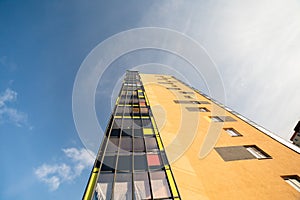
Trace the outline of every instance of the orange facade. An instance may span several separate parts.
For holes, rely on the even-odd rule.
[[[264,132],[253,126],[251,122],[229,111],[223,106],[213,101],[171,76],[144,74],[140,74],[150,106],[161,136],[180,195],[182,199],[296,199],[300,199],[300,193],[297,189],[297,182],[300,175],[300,149],[291,145],[268,132]]]

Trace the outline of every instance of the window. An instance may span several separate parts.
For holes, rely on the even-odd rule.
[[[286,182],[299,192],[300,192],[300,180],[299,176],[295,175],[292,175],[288,176],[282,176],[282,177],[285,181]]]
[[[229,135],[233,137],[242,136],[239,132],[232,128],[224,128],[224,129]]]
[[[191,96],[187,95],[186,95],[184,97],[189,99],[193,98]]]
[[[187,110],[191,112],[209,112],[209,110],[207,108],[203,107],[186,107]]]
[[[182,90],[179,88],[173,87],[175,88],[168,88],[166,89],[173,90]]]
[[[160,84],[173,84],[170,82],[157,82]]]
[[[194,92],[190,92],[182,91],[179,93],[186,94],[194,94]]]
[[[270,156],[262,150],[255,145],[250,145],[248,146],[248,145],[243,147],[247,148],[245,149],[248,151],[254,156],[258,159],[262,159],[271,158],[271,156]]]
[[[122,137],[120,141],[120,149],[121,147],[120,151],[122,150],[126,152],[127,151],[132,151],[132,144],[133,146],[132,138],[130,137]]]
[[[109,152],[116,152],[118,151],[119,139],[118,137],[110,137],[110,140],[109,138],[108,143],[106,151]]]
[[[117,173],[115,179],[114,188],[113,192],[114,194],[113,198],[116,199],[132,199],[132,174],[130,173]]]
[[[233,146],[219,147],[215,147],[215,149],[224,161],[234,161],[239,160],[258,159],[262,159],[271,158],[269,155],[255,145],[247,145],[245,146]]]
[[[213,122],[230,122],[237,121],[235,119],[230,116],[210,116],[210,118],[211,118]]]
[[[144,140],[143,138],[136,137],[138,138],[134,138],[133,142],[134,146],[133,149],[134,147],[134,152],[141,152],[145,151],[145,147]]]
[[[135,173],[134,176],[134,183],[135,195],[135,199],[149,199],[151,198],[151,194],[148,175],[146,172],[142,172],[140,173]]]
[[[97,199],[111,199],[112,187],[113,180],[114,178],[114,174],[112,173],[102,173],[100,177],[99,175],[99,179],[95,190],[96,192]]]
[[[155,137],[145,137],[144,140],[145,138],[145,142],[147,151],[153,151],[158,150],[158,147],[157,142]]]
[[[174,103],[179,104],[209,104],[209,102],[205,101],[197,101],[183,100],[174,100]]]
[[[216,116],[212,116],[211,118],[213,122],[223,122],[222,119]]]
[[[120,171],[132,171],[132,156],[130,155],[120,155],[118,158],[118,165],[117,170]]]
[[[106,155],[104,158],[101,169],[101,171],[114,171],[115,167],[116,160],[116,156],[110,156]]]
[[[165,174],[166,173],[162,171],[159,171],[155,172],[151,172],[150,174],[152,190],[153,194],[153,198],[157,199],[157,198],[161,199],[165,199],[166,197],[168,200],[170,196],[171,198],[171,194],[168,185],[167,179]]]

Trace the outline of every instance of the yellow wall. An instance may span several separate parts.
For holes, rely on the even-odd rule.
[[[300,176],[300,155],[296,152],[286,147],[225,110],[196,92],[194,95],[186,94],[182,94],[178,91],[165,89],[168,87],[173,87],[167,84],[161,84],[157,82],[166,82],[157,75],[141,74],[142,81],[156,122],[158,126],[175,179],[177,185],[182,199],[280,199],[300,199],[300,193],[284,181],[280,176],[287,175],[296,175]],[[256,145],[270,155],[273,159],[253,159],[249,160],[229,161],[225,162],[212,147],[235,146],[240,146],[242,145]],[[186,106],[193,107],[201,106],[213,111],[214,115],[222,115],[231,116],[237,120],[236,122],[215,123],[210,121],[211,112],[190,112],[185,109]],[[190,100],[203,100],[211,102],[209,105],[205,104],[198,105],[176,104],[172,100],[188,100],[183,95],[189,95],[194,98]],[[239,131],[244,136],[240,137],[231,137],[222,129],[231,127]],[[184,91],[194,91],[170,76],[165,76],[176,85]]]

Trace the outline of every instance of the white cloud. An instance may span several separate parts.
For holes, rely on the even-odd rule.
[[[19,127],[23,126],[24,125],[28,125],[28,118],[27,114],[19,111],[15,108],[13,108],[11,104],[17,100],[17,92],[14,91],[9,88],[8,88],[1,94],[0,95],[0,123],[10,122]]]
[[[2,95],[0,95],[0,107],[6,106],[4,105],[8,102],[10,102],[15,101],[17,98],[17,93],[9,88],[8,87]]]
[[[66,165],[67,164],[53,165],[43,164],[43,165],[36,169],[35,174],[39,180],[40,179],[43,182],[47,184],[52,191],[58,189],[58,188],[61,183],[62,182],[73,179],[72,178],[71,172],[70,170],[70,166]]]
[[[42,182],[48,185],[51,191],[57,190],[61,184],[65,182],[69,182],[80,176],[84,169],[90,169],[94,162],[95,154],[91,151],[83,148],[81,149],[73,148],[62,149],[66,157],[70,158],[70,164],[63,163],[50,165],[48,164],[43,164],[37,168],[34,172],[37,178]]]

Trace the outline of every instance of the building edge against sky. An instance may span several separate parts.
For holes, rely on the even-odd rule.
[[[110,198],[143,199],[157,199],[161,198],[168,199],[300,199],[300,148],[286,141],[267,130],[184,83],[172,76],[155,74],[139,74],[135,72],[127,72],[116,105],[106,132],[107,137],[103,140],[88,183],[84,195],[84,199]]]

